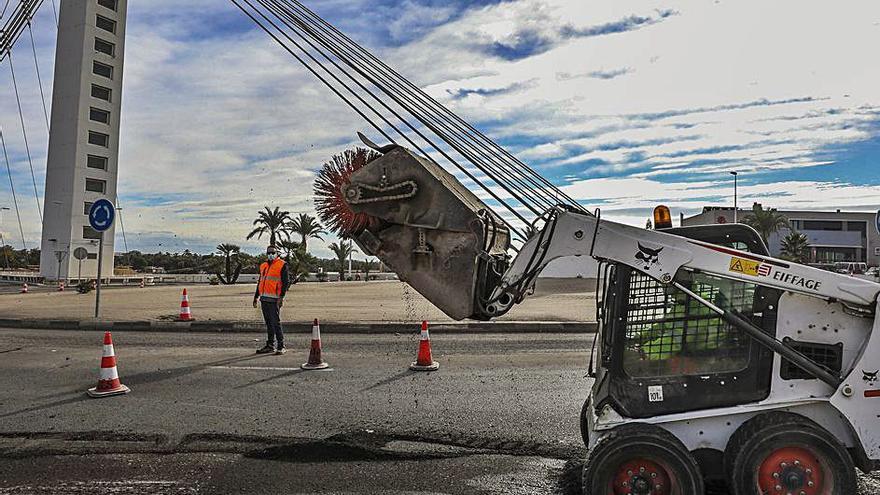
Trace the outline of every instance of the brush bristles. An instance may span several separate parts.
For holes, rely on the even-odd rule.
[[[340,235],[350,237],[356,235],[368,227],[378,224],[379,220],[366,214],[354,212],[344,198],[343,193],[343,188],[350,183],[350,178],[353,173],[381,155],[374,151],[361,148],[353,150],[347,150],[340,154],[333,156],[331,160],[323,165],[316,178],[314,188],[316,211],[321,221],[328,227]]]

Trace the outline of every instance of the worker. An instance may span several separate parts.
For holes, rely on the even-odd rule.
[[[280,316],[280,310],[283,305],[284,299],[290,284],[288,268],[284,260],[279,257],[278,250],[275,246],[268,246],[266,252],[268,260],[260,265],[260,274],[252,305],[256,309],[258,300],[261,305],[262,312],[267,328],[267,340],[265,346],[257,350],[257,354],[268,354],[274,352],[277,356],[285,353],[283,331]]]

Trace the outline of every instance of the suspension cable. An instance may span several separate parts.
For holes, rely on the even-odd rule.
[[[303,26],[303,21],[287,10],[286,15],[290,17],[304,30],[333,52],[337,57],[356,71],[397,102],[442,139],[485,172],[497,183],[536,215],[540,216],[545,210],[555,205],[556,201],[550,201],[535,192],[543,190],[523,181],[523,175],[490,155],[488,163],[482,158],[483,152],[471,143],[463,139],[461,131],[455,124],[426,105],[409,89],[396,83],[398,89],[388,86],[388,79],[381,74],[377,74],[374,64],[367,61],[366,68],[341,52],[338,44],[318,34],[307,26]],[[412,106],[405,105],[397,99],[400,98]],[[510,182],[498,181],[499,176]],[[384,88],[379,82],[386,83]],[[524,197],[530,201],[523,201]]]
[[[10,188],[12,193],[13,201],[18,221],[21,236],[22,246],[27,251],[27,247],[24,235],[23,226],[21,218],[20,209],[18,203],[11,171],[11,167],[3,133],[2,126],[0,126],[0,143],[2,146],[7,172],[10,184]]]
[[[367,88],[359,81],[341,67],[321,49],[304,36],[286,21],[278,15],[277,11],[266,5],[267,0],[257,0],[260,4],[270,12],[278,17],[281,23],[293,30],[295,34],[302,39],[368,94],[387,110],[391,112],[397,118],[442,155],[460,170],[469,175],[470,178],[478,184],[480,183],[471,175],[457,162],[450,157],[433,142],[426,137],[407,120],[394,110]],[[413,143],[411,139],[395,128],[400,135],[414,146],[424,155],[431,160],[430,155]],[[302,50],[303,48],[293,40],[290,40],[294,43]],[[489,193],[494,195],[491,189],[485,188]],[[307,54],[313,61],[314,59],[308,52]],[[511,210],[514,214],[519,215],[515,210]],[[379,113],[371,107],[370,107],[374,112]],[[361,99],[362,103],[369,105]],[[283,34],[289,39],[289,35]],[[314,61],[319,64],[323,66],[320,62]],[[274,8],[278,8],[276,3]],[[266,18],[261,12],[262,17]],[[523,221],[526,220],[520,216]],[[496,199],[500,200],[496,195]],[[513,228],[509,224],[508,227]]]
[[[26,153],[28,158],[34,191],[34,195],[41,224],[43,221],[42,211],[39,199],[39,195],[36,183],[34,168],[29,146],[21,102],[18,90],[13,64],[12,52],[10,50],[9,55],[9,65],[12,76],[12,80],[16,97],[24,141]]]
[[[47,128],[47,132],[50,128],[49,119],[46,101],[42,83],[34,38],[31,26],[31,19],[28,22],[28,29],[30,37],[36,73],[41,99],[42,106]]]
[[[300,57],[297,55],[284,43],[266,26],[246,9],[236,0],[230,0],[260,27],[266,32],[298,61],[302,64],[338,96],[342,99],[363,118],[375,128],[387,139],[391,142],[395,142],[392,138],[369,118],[347,98],[340,93],[332,84],[319,74]],[[276,24],[272,21],[259,9],[248,0],[241,0],[245,3],[275,29],[289,40],[317,64],[321,66],[325,71],[330,72],[325,66],[316,60],[309,54],[306,49],[293,40]],[[421,135],[427,142],[451,162],[456,163],[441,148],[437,146],[425,137]],[[483,185],[463,167],[459,165],[459,169],[468,176],[477,184]],[[376,114],[381,115],[377,110],[362,99],[358,97],[360,101]],[[491,189],[483,186],[485,190],[503,204],[503,203]],[[350,92],[354,91],[333,75],[334,79],[345,87]],[[391,126],[397,130],[408,141],[416,146],[409,138],[395,127]],[[515,210],[510,210],[516,215],[524,221],[526,220]],[[429,160],[431,156],[422,151]],[[382,120],[391,125],[382,115]],[[326,54],[319,52],[324,56],[326,57]],[[265,9],[267,7],[261,3]],[[511,230],[516,232],[516,228]],[[417,134],[419,132],[414,129]]]
[[[349,46],[354,50],[370,60],[388,74],[390,74],[436,108],[444,113],[477,137],[487,146],[495,149],[499,153],[531,176],[532,180],[537,180],[543,185],[541,189],[552,199],[560,196],[566,199],[570,205],[585,211],[582,205],[570,197],[551,182],[515,157],[502,147],[423,91],[360,45],[353,41],[346,35],[312,11],[298,0],[288,0],[300,11],[312,19],[312,24],[318,23],[326,33],[328,28],[336,38]]]

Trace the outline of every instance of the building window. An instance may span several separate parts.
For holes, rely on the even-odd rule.
[[[87,167],[96,169],[107,170],[108,168],[108,158],[100,156],[92,155],[88,155],[87,163]]]
[[[102,194],[106,193],[106,181],[97,179],[87,179],[85,188],[87,192],[93,192]]]
[[[93,204],[92,202],[85,202],[84,205],[84,210],[83,214],[85,215],[89,215],[90,213],[91,208]]]
[[[843,221],[833,221],[811,220],[805,220],[803,223],[803,228],[806,230],[831,231],[843,231]]]
[[[95,61],[93,63],[93,74],[101,76],[113,80],[113,72],[114,70],[112,66],[108,65]]]
[[[99,5],[108,9],[115,11],[117,10],[117,1],[119,0],[97,0],[98,5]]]
[[[90,108],[90,120],[96,122],[107,124],[110,124],[110,112],[105,110],[94,108]]]
[[[91,88],[91,96],[96,98],[110,102],[111,101],[112,91],[111,89],[98,85],[93,84]]]
[[[106,134],[94,131],[89,131],[89,136],[88,140],[89,144],[95,145],[107,148],[109,147],[110,136]]]
[[[87,258],[87,259],[92,260],[97,260],[97,253],[88,253]]]
[[[105,31],[115,34],[116,32],[116,22],[100,15],[96,15],[96,27]]]
[[[100,240],[102,235],[102,234],[94,229],[90,226],[83,226],[83,239],[90,240]]]
[[[103,53],[112,57],[115,56],[115,45],[112,43],[99,38],[95,38],[94,48],[98,52]]]

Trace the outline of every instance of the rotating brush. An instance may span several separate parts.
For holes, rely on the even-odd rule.
[[[343,189],[350,184],[350,178],[353,173],[381,155],[374,151],[361,148],[353,150],[347,150],[340,154],[333,156],[331,160],[324,164],[322,168],[318,173],[314,185],[316,211],[321,221],[340,236],[353,237],[368,227],[378,225],[379,219],[363,213],[354,212],[344,198]]]

